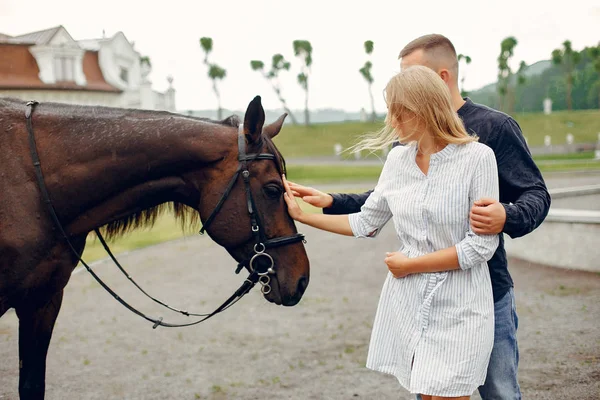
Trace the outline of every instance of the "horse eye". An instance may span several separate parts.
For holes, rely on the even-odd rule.
[[[280,186],[273,184],[269,184],[264,187],[264,191],[267,196],[271,198],[278,198],[282,196],[283,190]]]

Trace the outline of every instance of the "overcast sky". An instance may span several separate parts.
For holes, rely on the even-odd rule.
[[[227,70],[227,78],[220,83],[223,107],[243,110],[254,95],[261,94],[265,108],[274,109],[280,106],[268,83],[257,73],[250,69],[250,60],[259,59],[268,62],[274,53],[281,53],[292,62],[292,71],[282,74],[283,92],[291,108],[303,108],[304,93],[295,80],[301,62],[293,57],[292,40],[308,39],[314,47],[309,106],[313,108],[339,108],[353,111],[369,107],[366,83],[357,71],[367,59],[363,49],[364,40],[373,40],[375,44],[373,58],[375,83],[373,88],[377,109],[384,110],[382,91],[389,78],[399,70],[398,53],[407,42],[423,34],[440,33],[450,38],[459,52],[471,56],[472,62],[466,71],[466,90],[477,88],[494,81],[497,73],[496,61],[501,39],[513,35],[518,41],[513,62],[515,68],[522,59],[529,64],[545,58],[567,38],[576,49],[596,44],[600,39],[600,0],[545,1],[513,0],[493,1],[430,1],[370,0],[361,2],[334,0],[271,1],[265,0],[171,1],[105,0],[90,3],[77,0],[0,0],[0,33],[15,35],[62,25],[76,40],[101,37],[104,29],[108,37],[121,30],[140,53],[150,57],[153,65],[152,80],[156,89],[165,90],[167,74],[173,75],[178,110],[215,108],[216,101],[203,63],[199,37],[208,36],[214,39],[213,61]]]

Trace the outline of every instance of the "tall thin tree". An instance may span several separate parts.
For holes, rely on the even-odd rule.
[[[598,74],[598,79],[596,82],[596,86],[597,84],[599,92],[598,95],[598,104],[600,108],[600,41],[597,46],[588,48],[588,54],[589,56],[592,60],[594,69]]]
[[[295,56],[300,58],[303,62],[301,66],[301,72],[298,74],[297,79],[299,84],[305,92],[305,108],[304,112],[305,116],[305,125],[310,125],[310,118],[308,105],[309,89],[309,79],[312,62],[312,53],[313,49],[311,43],[306,40],[296,40],[292,42]]]
[[[279,73],[282,71],[289,71],[291,65],[290,62],[286,61],[283,55],[279,54],[272,55],[271,69],[267,72],[265,71],[263,62],[259,60],[251,60],[250,63],[252,70],[256,71],[260,71],[263,76],[271,85],[282,105],[284,110],[290,117],[293,124],[296,125],[297,121],[291,110],[288,107],[285,99],[282,94],[280,81],[279,80]]]
[[[372,62],[369,60],[365,62],[363,67],[359,69],[360,74],[361,74],[368,84],[368,88],[371,105],[371,112],[370,121],[374,122],[376,118],[375,106],[374,105],[374,100],[372,92],[372,85],[374,81],[371,71],[372,69]],[[372,40],[368,40],[364,42],[364,48],[367,55],[371,55],[374,49],[374,44]]]
[[[504,111],[510,112],[507,102],[507,95],[510,89],[512,73],[509,63],[514,54],[514,49],[518,43],[516,39],[512,36],[504,39],[501,43],[501,51],[498,60],[498,82],[499,104],[499,108]]]
[[[461,96],[463,97],[467,97],[469,93],[465,90],[464,85],[465,80],[466,76],[466,66],[468,66],[471,62],[472,61],[471,57],[467,55],[460,54],[456,57],[458,58],[458,63],[460,64],[462,60],[465,64],[465,68],[461,68],[458,70],[462,71],[461,76]]]
[[[220,93],[217,86],[217,82],[224,79],[226,76],[226,70],[214,63],[209,62],[209,55],[212,51],[213,47],[213,42],[212,38],[208,37],[202,37],[200,40],[200,44],[205,54],[204,63],[208,69],[208,76],[212,82],[212,87],[215,94],[217,98],[218,106],[218,120],[222,119],[222,110]]]
[[[523,86],[526,82],[525,70],[527,69],[527,65],[525,61],[521,61],[518,69],[516,73],[516,86],[518,87]],[[510,105],[510,110],[514,110],[515,105],[516,101],[516,87],[509,91],[510,97],[509,103]]]
[[[566,95],[567,109],[572,111],[572,91],[575,67],[580,61],[582,55],[578,52],[573,50],[571,42],[566,39],[561,49],[556,49],[552,51],[552,60],[555,65],[561,66],[565,75],[566,87]]]

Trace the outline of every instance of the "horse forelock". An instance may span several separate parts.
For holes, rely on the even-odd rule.
[[[264,140],[269,151],[271,153],[275,156],[275,161],[277,168],[279,172],[287,175],[286,165],[285,160],[283,156],[272,140],[268,136],[263,135],[263,140]]]

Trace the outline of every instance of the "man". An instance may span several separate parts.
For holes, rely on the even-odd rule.
[[[476,200],[470,212],[470,221],[473,231],[478,234],[494,234],[505,233],[514,238],[526,235],[539,226],[547,215],[550,205],[550,197],[540,171],[533,161],[519,126],[510,116],[461,97],[458,85],[458,61],[454,46],[446,37],[436,34],[421,36],[409,43],[399,54],[402,69],[415,65],[427,66],[436,72],[449,88],[455,109],[463,121],[468,132],[479,136],[479,141],[493,149],[498,166],[500,193],[500,202],[485,198]],[[508,270],[503,237],[500,234],[500,244],[488,264],[493,288],[495,315],[495,338],[485,383],[478,389],[483,400],[522,399],[517,379],[517,371],[519,356],[516,335],[518,325],[513,288],[513,282]],[[348,214],[358,212],[372,191],[361,194],[326,194],[315,189],[292,184],[292,189],[296,195],[312,205],[323,208],[325,214]]]

